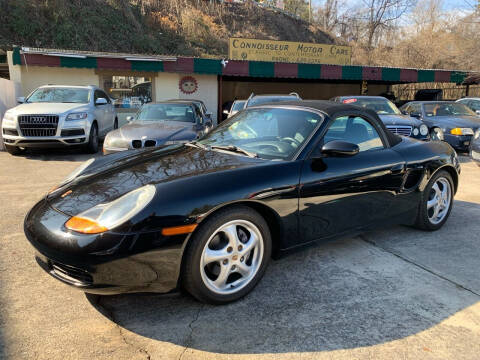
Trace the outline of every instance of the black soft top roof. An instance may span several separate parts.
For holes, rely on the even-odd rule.
[[[401,137],[389,131],[381,120],[376,112],[365,108],[353,105],[336,102],[325,100],[295,100],[293,101],[286,101],[262,104],[258,107],[273,105],[277,106],[282,105],[286,106],[303,107],[314,109],[325,113],[328,117],[333,118],[337,117],[339,115],[344,115],[345,112],[350,112],[367,115],[370,119],[374,120],[376,127],[381,128],[386,135],[390,146],[393,146],[401,142]]]

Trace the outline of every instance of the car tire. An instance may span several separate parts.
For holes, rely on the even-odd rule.
[[[114,130],[118,129],[118,120],[119,119],[115,118],[113,128]]]
[[[23,152],[22,149],[16,146],[13,146],[5,144],[4,143],[5,149],[9,154],[13,155],[17,155]]]
[[[453,205],[454,195],[454,184],[451,175],[446,171],[443,170],[436,173],[431,179],[422,193],[415,225],[418,229],[429,231],[434,231],[440,229],[448,219]]]
[[[202,223],[193,234],[185,251],[184,264],[182,274],[182,282],[183,288],[201,302],[213,304],[223,304],[238,300],[250,292],[262,278],[271,257],[272,245],[270,230],[265,220],[257,211],[245,206],[237,206],[223,210],[216,213]]]
[[[94,154],[98,152],[99,145],[98,130],[96,123],[93,123],[90,130],[89,139],[88,143],[86,145],[86,152]]]

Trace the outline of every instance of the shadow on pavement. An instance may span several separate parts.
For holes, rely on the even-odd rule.
[[[122,327],[142,336],[204,351],[233,354],[248,353],[282,353],[323,351],[355,348],[379,344],[413,335],[433,327],[449,317],[479,301],[478,296],[435,274],[415,265],[415,252],[411,256],[413,261],[406,261],[376,245],[393,237],[418,242],[417,251],[424,255],[431,251],[434,258],[448,260],[450,255],[444,248],[459,246],[452,243],[458,236],[457,220],[466,217],[471,210],[469,206],[457,206],[443,229],[434,233],[427,233],[400,226],[364,235],[360,238],[352,238],[313,247],[271,263],[264,278],[251,294],[236,303],[222,306],[202,305],[187,295],[173,295],[137,294],[100,297],[99,303],[89,297],[94,307]],[[462,222],[464,235],[479,228],[477,224]],[[479,269],[479,256],[467,258],[472,268]],[[432,239],[441,235],[443,247],[437,242],[438,252]],[[448,268],[442,276],[449,277],[454,268]],[[480,255],[480,244],[472,245],[476,253]]]

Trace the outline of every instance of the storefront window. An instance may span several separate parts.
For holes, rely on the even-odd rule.
[[[103,76],[103,88],[112,99],[118,112],[130,112],[134,111],[140,107],[145,103],[152,102],[152,78],[143,76],[130,76],[113,75],[111,76]]]

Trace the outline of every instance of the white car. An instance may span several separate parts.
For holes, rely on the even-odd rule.
[[[118,118],[112,100],[104,91],[95,86],[76,86],[48,85],[37,88],[26,98],[18,98],[19,105],[7,111],[4,116],[2,123],[2,132],[3,140],[6,150],[12,154],[17,154],[27,147],[65,147],[79,145],[83,146],[88,152],[93,153],[97,152],[99,138],[103,138],[110,130],[118,128]]]

